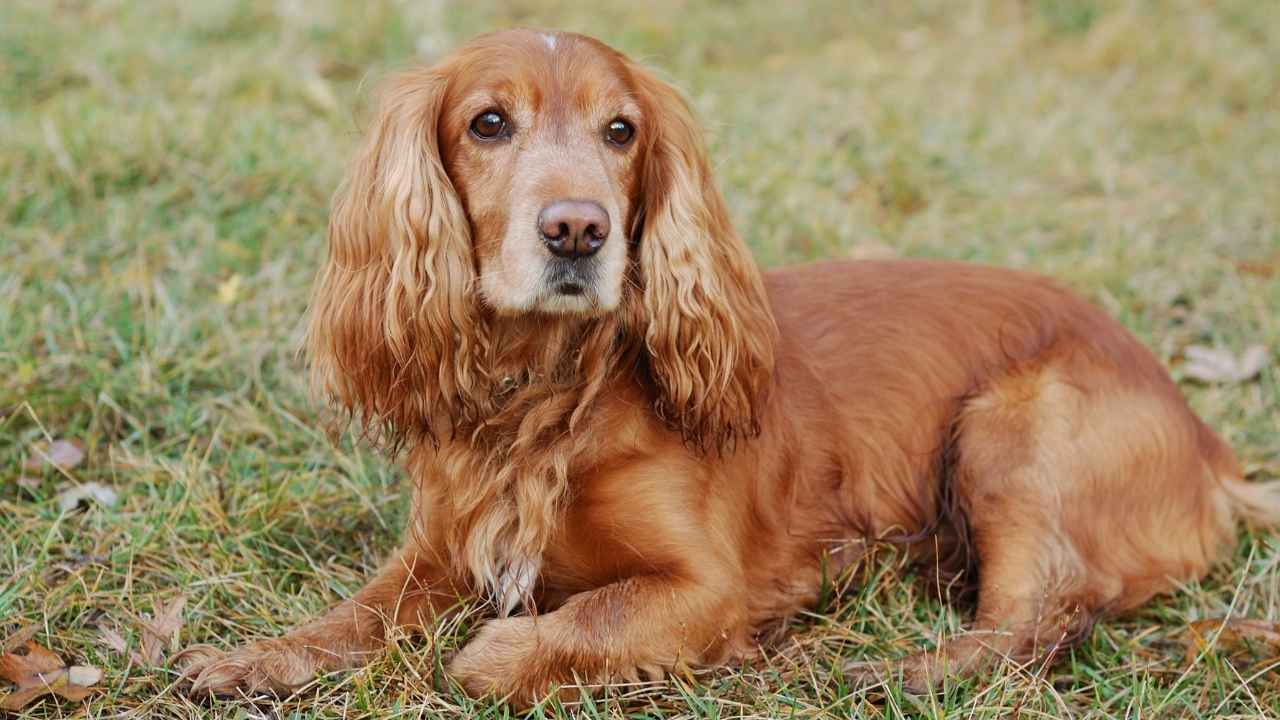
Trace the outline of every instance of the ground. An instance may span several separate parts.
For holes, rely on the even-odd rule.
[[[321,260],[327,203],[367,115],[368,89],[386,70],[432,59],[478,32],[520,24],[586,31],[657,67],[689,94],[708,130],[719,178],[739,228],[765,266],[823,257],[937,256],[995,263],[1052,273],[1115,315],[1172,368],[1198,412],[1238,450],[1255,482],[1280,477],[1280,45],[1280,3],[1236,0],[845,3],[577,2],[113,2],[10,0],[0,4],[0,640],[23,626],[68,661],[104,669],[101,690],[82,703],[43,698],[18,717],[502,717],[509,711],[434,688],[442,656],[466,635],[468,621],[439,630],[431,640],[404,640],[366,671],[327,677],[298,696],[270,704],[195,704],[178,692],[172,667],[137,662],[99,642],[101,628],[117,629],[132,648],[141,640],[137,619],[186,596],[185,622],[163,654],[195,641],[221,645],[278,633],[353,592],[397,538],[407,502],[397,470],[346,436],[333,444],[320,429],[296,353],[308,287]],[[896,688],[854,689],[836,669],[842,661],[899,654],[959,630],[966,616],[927,590],[892,551],[834,585],[825,602],[756,664],[602,695],[586,708],[543,708],[534,716],[643,717],[1188,717],[1280,715],[1275,648],[1185,647],[1190,623],[1229,615],[1280,620],[1280,543],[1273,534],[1242,529],[1237,552],[1204,580],[1128,616],[1106,620],[1053,667],[1011,668],[922,699]],[[1252,381],[1200,383],[1187,378],[1184,348],[1197,344],[1240,352],[1261,343],[1272,360]],[[88,457],[66,472],[26,467],[52,437],[77,440]],[[73,483],[93,481],[115,490],[119,500],[61,512],[56,498]]]

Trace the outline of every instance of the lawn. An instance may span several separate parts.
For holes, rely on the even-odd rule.
[[[586,31],[661,69],[690,95],[708,131],[719,176],[737,225],[765,266],[823,257],[936,256],[1027,268],[1057,276],[1119,318],[1172,369],[1197,411],[1238,450],[1254,480],[1280,479],[1280,2],[1253,0],[1058,0],[758,3],[714,2],[330,2],[6,0],[0,4],[0,642],[23,628],[67,661],[104,670],[99,690],[82,703],[45,697],[17,717],[505,717],[510,711],[435,688],[440,656],[465,637],[467,621],[442,629],[432,641],[405,638],[366,671],[326,677],[296,697],[262,705],[193,703],[180,692],[167,658],[182,645],[276,635],[352,592],[397,540],[407,502],[397,469],[346,436],[335,443],[322,432],[296,351],[308,289],[323,256],[327,204],[367,116],[370,86],[388,70],[432,59],[480,31],[522,24]],[[1280,717],[1280,649],[1206,631],[1207,646],[1186,643],[1191,623],[1232,615],[1280,622],[1280,539],[1242,528],[1236,554],[1204,580],[1126,617],[1108,619],[1051,667],[1009,668],[927,698],[850,686],[836,669],[843,659],[893,656],[959,631],[967,615],[930,594],[893,550],[834,585],[828,600],[757,663],[641,688],[614,688],[583,708],[544,707],[539,714],[611,717]],[[1196,382],[1187,377],[1184,352],[1192,344],[1241,352],[1261,343],[1271,362],[1246,382]],[[157,644],[139,622],[185,598],[181,629]],[[59,471],[40,461],[54,438],[79,442],[86,458]],[[117,497],[60,510],[64,490],[94,481]],[[103,644],[104,629],[135,651],[149,641],[155,664]]]

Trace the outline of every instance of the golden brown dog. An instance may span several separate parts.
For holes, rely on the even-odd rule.
[[[331,214],[328,256],[313,297],[307,346],[318,386],[390,450],[404,450],[414,506],[404,545],[363,590],[325,615],[284,636],[224,653],[197,646],[184,655],[196,691],[291,690],[323,671],[358,665],[381,646],[388,626],[427,623],[465,597],[488,600],[496,614],[449,662],[448,671],[467,691],[530,700],[561,683],[634,679],[745,656],[761,628],[814,602],[823,574],[855,563],[878,538],[903,538],[924,561],[966,556],[979,574],[974,630],[902,665],[908,685],[926,687],[947,672],[975,672],[1000,657],[1032,658],[1103,613],[1124,611],[1201,574],[1230,543],[1238,516],[1275,520],[1280,504],[1273,489],[1245,484],[1233,454],[1191,411],[1160,364],[1115,321],[1046,279],[1016,272],[944,262],[903,261],[817,264],[761,274],[730,223],[690,109],[668,85],[601,43],[579,35],[518,30],[481,37],[434,66],[394,77]]]

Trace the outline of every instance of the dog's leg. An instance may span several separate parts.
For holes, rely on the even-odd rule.
[[[905,688],[922,692],[937,688],[948,677],[976,674],[1003,662],[1020,665],[1047,652],[1056,642],[1073,636],[1071,621],[1086,570],[1070,538],[1063,534],[1062,501],[1078,492],[1078,472],[1087,471],[1086,465],[1069,460],[1072,430],[1077,430],[1082,399],[1075,390],[1054,382],[1057,374],[1041,366],[1000,378],[967,402],[957,423],[956,456],[950,479],[951,491],[969,528],[970,551],[977,555],[978,605],[972,627],[956,636],[940,640],[937,648],[910,656],[900,667]],[[1075,617],[1084,622],[1091,615],[1081,607]]]
[[[505,618],[489,621],[449,664],[448,674],[472,695],[491,694],[525,706],[556,685],[659,679],[667,672],[718,661],[734,647],[745,624],[738,588],[660,575],[636,576],[572,597],[560,608],[542,615]],[[565,687],[560,696],[570,700],[578,691]]]
[[[979,600],[973,626],[957,635],[940,641],[936,649],[917,653],[903,662],[900,669],[905,689],[923,693],[936,689],[949,677],[966,676],[988,670],[1003,662],[1019,667],[1055,652],[1058,647],[1075,642],[1094,619],[1094,610],[1080,595],[1082,569],[1072,551],[1059,543],[1060,538],[1046,537],[1035,518],[1020,518],[1032,522],[1013,522],[993,532],[974,529],[974,542],[979,558]]]
[[[174,660],[192,682],[192,692],[220,695],[250,694],[264,691],[284,694],[297,689],[322,672],[360,666],[384,645],[388,626],[412,626],[431,621],[435,614],[457,603],[460,597],[438,564],[425,557],[415,543],[394,555],[360,591],[322,616],[291,631],[283,637],[259,641],[227,653],[201,644],[186,649]]]
[[[1120,368],[1092,366],[1084,353],[1074,353],[999,377],[966,403],[958,422],[952,490],[968,523],[978,563],[978,607],[973,630],[941,643],[936,651],[918,654],[902,666],[906,686],[920,690],[936,687],[946,676],[978,672],[1004,660],[1019,664],[1046,659],[1063,644],[1080,638],[1098,615],[1137,606],[1155,594],[1173,589],[1178,581],[1200,576],[1231,536],[1230,514],[1216,476],[1221,446],[1195,418],[1176,392],[1142,377],[1125,377]]]

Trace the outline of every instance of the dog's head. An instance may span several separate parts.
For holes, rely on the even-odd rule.
[[[329,229],[330,254],[313,298],[308,344],[318,384],[342,406],[397,433],[411,432],[440,416],[462,418],[494,390],[485,362],[493,355],[488,329],[505,320],[534,318],[557,323],[615,323],[622,341],[641,344],[655,389],[655,408],[687,437],[702,440],[753,431],[760,395],[772,371],[774,330],[757,268],[728,221],[696,122],[679,94],[648,71],[595,40],[575,34],[516,30],[480,37],[432,67],[405,72],[389,79],[362,150],[335,198]]]

